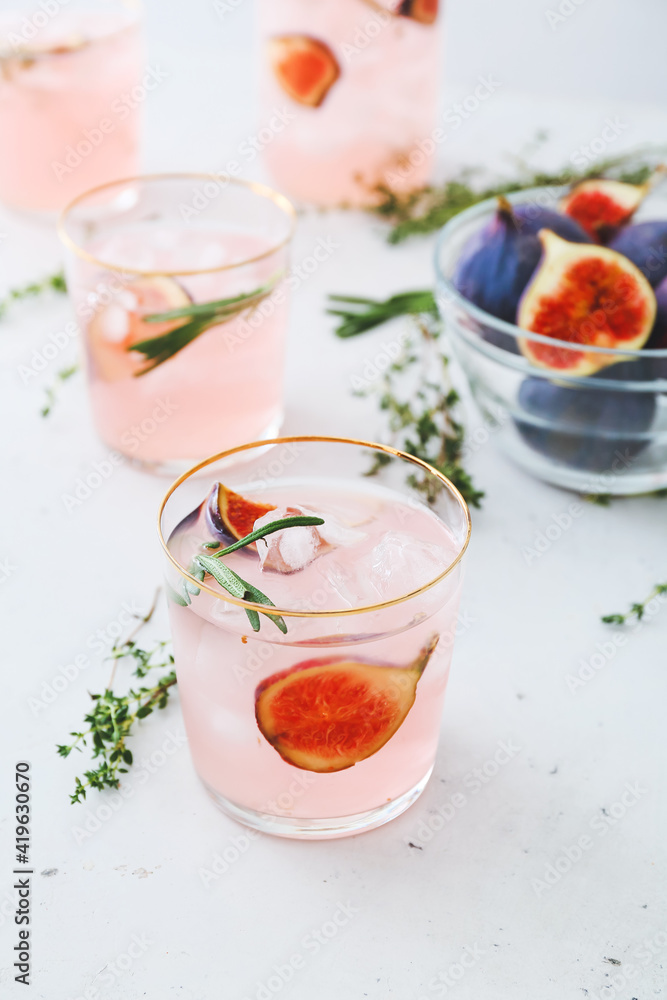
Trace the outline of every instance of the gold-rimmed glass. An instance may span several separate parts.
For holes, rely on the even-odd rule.
[[[388,446],[342,438],[296,436],[245,445],[218,454],[194,467],[171,486],[160,507],[159,524],[181,700],[194,764],[206,788],[223,811],[254,828],[279,835],[311,839],[345,836],[381,825],[408,808],[425,787],[433,767],[456,626],[464,556],[470,536],[470,516],[463,498],[448,480],[425,463]],[[373,515],[359,521],[364,530],[389,507],[399,512],[401,544],[429,545],[434,529],[443,549],[435,575],[430,569],[408,579],[410,562],[394,547],[385,593],[365,601],[354,562],[341,550],[334,571],[322,568],[321,581],[305,589],[298,574],[262,573],[262,588],[276,604],[275,613],[284,616],[287,631],[284,635],[263,615],[259,632],[251,630],[245,611],[267,607],[235,599],[211,580],[199,581],[189,573],[191,551],[181,549],[185,518],[200,506],[215,481],[252,500],[278,504],[288,494],[297,505],[307,496],[333,497],[334,510],[341,497],[359,499],[359,510],[373,508]],[[308,663],[359,662],[388,667],[388,676],[404,677],[401,667],[408,667],[435,638],[438,643],[416,688],[414,703],[397,732],[376,752],[335,773],[320,773],[286,760],[267,741],[256,720],[258,691],[273,679]],[[405,485],[408,474],[436,488],[439,495],[434,513]],[[390,459],[379,484],[366,476],[373,453]],[[192,518],[185,526],[196,538],[200,529]],[[188,606],[179,597],[186,585],[192,597]]]
[[[179,472],[215,449],[276,434],[283,415],[283,374],[289,291],[286,280],[295,213],[287,199],[263,185],[215,174],[160,174],[125,179],[103,185],[76,198],[63,212],[58,231],[67,251],[66,266],[69,292],[82,329],[92,411],[100,435],[113,450],[155,471]],[[134,350],[136,344],[163,343],[166,336],[169,348],[165,355]],[[213,304],[241,298],[242,305],[227,312],[210,311]],[[177,311],[179,317],[157,322],[144,318]]]
[[[39,3],[35,0],[12,0],[8,10],[0,12],[0,133],[11,138],[11,147],[0,160],[0,200],[12,208],[49,215],[59,212],[78,193],[116,177],[136,173],[139,168],[141,122],[144,105],[165,78],[161,70],[146,66],[142,36],[143,6],[136,0],[74,0]]]

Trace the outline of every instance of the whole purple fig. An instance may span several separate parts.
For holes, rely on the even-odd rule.
[[[652,287],[657,288],[667,277],[667,220],[658,220],[629,225],[620,230],[608,245],[612,249],[621,253],[632,261],[646,277]]]
[[[648,340],[644,346],[648,350],[667,350],[667,277],[654,289],[657,303],[657,311],[652,331]],[[652,379],[667,379],[667,358],[647,357],[644,363],[648,373],[648,377]]]
[[[512,205],[501,196],[495,217],[468,241],[462,252],[453,281],[458,291],[471,302],[492,315],[508,322],[515,322],[518,302],[539,262],[543,247],[538,237],[539,230],[548,229],[570,242],[579,243],[592,243],[591,239],[576,221],[556,212],[533,204]]]

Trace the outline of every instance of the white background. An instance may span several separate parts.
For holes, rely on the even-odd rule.
[[[96,630],[114,624],[125,601],[146,608],[160,573],[153,518],[165,483],[122,466],[82,505],[68,514],[62,498],[108,454],[91,429],[82,382],[69,383],[48,422],[38,416],[44,390],[68,352],[25,386],[17,370],[70,318],[66,303],[55,299],[14,308],[0,326],[3,504],[0,556],[12,569],[0,586],[4,609],[0,739],[0,984],[6,997],[179,1000],[250,1000],[297,953],[305,964],[275,995],[294,1000],[418,1000],[446,995],[466,1000],[577,1000],[583,997],[649,1000],[664,993],[667,952],[664,863],[663,773],[666,611],[660,611],[609,657],[614,630],[599,624],[600,614],[621,609],[667,575],[664,498],[621,499],[605,509],[588,505],[541,557],[527,561],[524,550],[578,498],[532,480],[506,463],[489,442],[470,462],[488,498],[475,519],[462,612],[467,626],[458,640],[434,778],[420,802],[392,825],[362,837],[321,844],[239,839],[244,831],[216,811],[196,782],[186,748],[180,748],[141,786],[129,779],[130,796],[112,816],[103,796],[72,808],[67,799],[80,760],[58,761],[54,748],[82,718],[89,690],[100,690],[109,669],[94,658],[48,706],[35,707]],[[545,20],[546,5],[529,2],[470,4],[457,0],[449,5],[445,107],[470,92],[480,75],[495,74],[502,85],[443,149],[443,171],[471,162],[500,169],[544,127],[551,133],[539,159],[556,167],[599,134],[608,116],[626,123],[613,150],[665,138],[666,7],[657,1],[588,0],[553,31]],[[298,293],[291,318],[286,431],[378,435],[382,430],[373,404],[350,397],[350,381],[397,331],[380,331],[352,343],[337,342],[322,308],[327,291],[382,295],[431,283],[431,239],[388,248],[380,224],[364,216],[311,213],[302,218],[294,259],[307,255],[321,235],[340,245]],[[146,103],[147,168],[218,168],[254,127],[249,1],[221,19],[210,5],[149,0],[150,60],[170,75]],[[33,986],[12,985],[12,766],[18,758],[31,759],[34,776]],[[46,273],[61,260],[52,231],[7,215],[0,216],[2,282],[6,287]],[[148,759],[182,729],[177,700],[160,717],[149,720],[135,741],[135,757]],[[492,760],[501,740],[521,750],[475,793],[469,775]],[[547,872],[585,834],[591,842],[581,859],[549,888],[539,887]],[[356,912],[316,955],[307,936],[333,919],[342,903]],[[574,693],[567,682],[601,649],[604,665]],[[242,854],[207,888],[200,871],[240,850]],[[438,817],[456,791],[467,800],[449,822]],[[146,947],[122,970],[135,934]],[[638,788],[633,805],[618,806],[628,782]],[[465,948],[478,957],[457,982]],[[167,625],[161,609],[151,634],[163,637]]]

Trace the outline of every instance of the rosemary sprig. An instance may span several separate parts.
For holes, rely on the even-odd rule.
[[[63,271],[59,271],[38,281],[29,283],[25,285],[10,290],[0,302],[0,318],[4,315],[12,303],[29,298],[38,296],[49,290],[64,294],[67,290],[65,277]]]
[[[173,654],[166,652],[167,642],[158,642],[152,650],[144,650],[133,641],[137,633],[151,618],[155,610],[157,595],[152,607],[124,642],[112,646],[110,657],[114,663],[109,681],[101,694],[89,694],[95,707],[83,717],[87,728],[69,733],[73,739],[71,743],[56,746],[58,754],[66,759],[75,748],[81,753],[83,747],[90,748],[92,759],[100,762],[75,778],[75,791],[70,797],[72,804],[86,799],[87,789],[119,788],[121,777],[133,763],[133,755],[127,744],[136,723],[151,714],[155,708],[161,709],[166,706],[171,690],[177,683]],[[143,680],[152,670],[168,668],[168,672],[159,678],[155,684],[133,687],[124,695],[115,694],[113,689],[117,666],[127,658],[134,665],[133,676]]]
[[[80,367],[78,363],[73,364],[58,371],[55,376],[53,384],[45,388],[46,400],[44,405],[40,412],[42,417],[46,417],[50,415],[58,397],[58,391],[61,385],[68,381],[72,376],[78,372]]]
[[[631,605],[629,611],[624,614],[612,614],[604,616],[600,619],[607,624],[614,624],[623,625],[634,619],[641,621],[646,612],[647,605],[656,597],[667,593],[667,583],[660,583],[655,585],[649,595],[641,602],[636,602]]]
[[[260,540],[271,533],[291,527],[304,526],[316,526],[325,523],[321,517],[299,515],[274,521],[258,529],[211,555],[200,553],[195,554],[188,569],[189,574],[201,582],[206,574],[211,575],[233,597],[269,607],[275,607],[272,601],[262,592],[252,584],[244,580],[234,571],[220,561],[222,557]],[[190,594],[196,597],[200,590],[187,581],[181,591],[177,592],[170,588],[170,598],[182,606],[188,606],[191,602]],[[244,609],[253,631],[258,632],[260,628],[259,612],[251,609]],[[287,626],[282,616],[261,612],[268,618],[285,634]],[[201,547],[211,551],[217,543],[207,542]]]
[[[428,186],[407,194],[398,194],[385,185],[375,189],[380,201],[369,209],[393,224],[387,239],[391,243],[398,243],[412,236],[427,234],[440,228],[458,213],[486,199],[541,186],[573,184],[587,179],[604,175],[633,184],[641,184],[652,174],[659,149],[633,151],[601,161],[582,171],[567,166],[553,172],[543,171],[531,171],[527,164],[519,162],[520,176],[481,188],[474,188],[470,182],[476,172],[468,168],[457,178],[438,186]]]
[[[340,317],[341,321],[335,331],[338,337],[347,338],[361,334],[391,319],[404,315],[418,315],[423,314],[438,319],[439,314],[434,295],[429,289],[396,294],[385,300],[379,300],[350,296],[332,294],[328,296],[331,302],[345,304],[348,308],[330,308],[326,310],[328,314]]]
[[[161,323],[181,319],[187,320],[163,334],[137,342],[129,346],[128,350],[143,354],[145,361],[150,362],[134,375],[141,376],[157,367],[182,350],[209,328],[229,320],[248,310],[253,309],[271,293],[281,275],[277,275],[269,282],[249,293],[215,301],[196,304],[160,313],[151,314],[143,317],[143,322],[152,323]]]

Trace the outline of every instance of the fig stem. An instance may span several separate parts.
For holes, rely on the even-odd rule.
[[[667,173],[667,164],[661,162],[655,169],[652,175],[641,186],[644,192],[644,197],[654,189],[659,184],[663,182]]]
[[[513,216],[513,207],[509,200],[503,195],[499,195],[497,199],[497,203],[500,211],[507,213]]]

